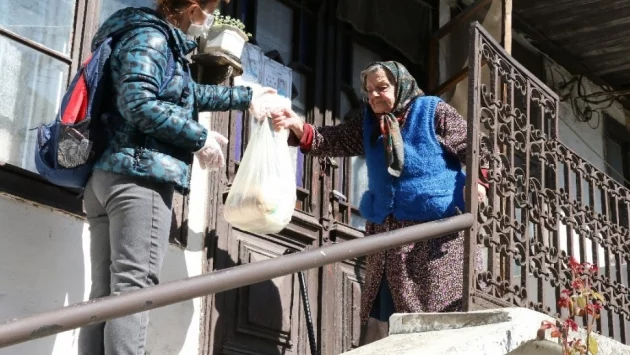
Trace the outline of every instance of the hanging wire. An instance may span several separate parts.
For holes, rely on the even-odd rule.
[[[564,120],[562,120],[566,125],[584,145],[590,150],[609,168],[611,173],[615,173],[617,176],[621,177],[624,183],[630,186],[630,181],[626,178],[624,174],[616,170],[613,166],[609,164],[607,160],[596,150],[575,130],[571,126],[569,123]]]
[[[570,101],[574,116],[578,122],[586,123],[593,129],[599,128],[604,110],[610,107],[621,98],[626,95],[630,95],[630,90],[609,90],[605,88],[603,91],[599,91],[587,94],[584,82],[585,76],[581,75],[574,76],[569,80],[561,83],[557,83],[554,73],[552,72],[550,77],[552,89],[559,91],[565,91],[564,95],[560,96],[560,102]],[[622,179],[624,183],[630,186],[630,181],[626,178],[624,174],[616,170],[604,157],[600,152],[595,149],[574,129],[570,123],[559,117],[581,142],[600,159],[609,170],[609,174],[613,173]],[[552,69],[563,78],[563,73],[557,68]],[[572,97],[573,92],[577,90],[577,95]],[[595,124],[592,123],[594,118],[598,119]],[[593,110],[592,105],[597,105],[598,107]],[[605,104],[605,106],[599,106]]]

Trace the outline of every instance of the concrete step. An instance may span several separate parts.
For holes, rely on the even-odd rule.
[[[528,346],[547,346],[544,350],[553,351],[554,346],[546,343],[532,343],[519,350],[525,352],[509,354],[520,346],[536,338],[537,331],[544,320],[554,319],[536,311],[523,308],[505,308],[501,309],[463,313],[394,314],[390,319],[390,335],[384,339],[345,353],[349,355],[410,355],[414,354],[429,355],[529,355]],[[610,338],[595,334],[599,347],[599,355],[630,355],[630,347],[622,344]],[[581,330],[570,336],[584,338],[586,332]]]

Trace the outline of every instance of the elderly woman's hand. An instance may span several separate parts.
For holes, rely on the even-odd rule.
[[[291,109],[281,109],[271,114],[271,117],[273,125],[276,130],[285,129],[290,129],[296,135],[298,139],[301,139],[303,135],[303,131],[304,123],[300,117]]]

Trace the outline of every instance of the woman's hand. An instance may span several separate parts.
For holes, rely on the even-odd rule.
[[[281,109],[271,114],[271,117],[273,125],[276,130],[285,129],[289,129],[296,135],[298,139],[301,139],[303,135],[303,131],[304,123],[300,117],[291,109]]]
[[[210,171],[214,171],[225,166],[225,158],[222,151],[222,145],[226,145],[228,142],[227,138],[217,132],[209,131],[204,147],[194,153],[197,157],[202,170],[209,169]]]

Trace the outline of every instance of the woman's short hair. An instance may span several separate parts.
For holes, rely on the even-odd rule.
[[[210,3],[222,1],[226,3],[230,3],[230,0],[157,0],[157,11],[163,16],[167,19],[172,21],[174,19],[183,11],[190,7],[190,6],[197,5],[202,8]]]

